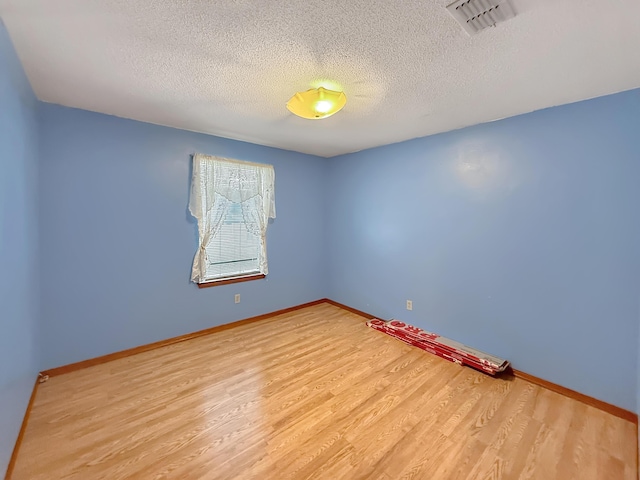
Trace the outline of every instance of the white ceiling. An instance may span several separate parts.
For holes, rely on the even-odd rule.
[[[517,17],[470,38],[444,8],[452,0],[43,0],[0,0],[0,12],[36,94],[42,101],[328,157],[472,125],[548,107],[640,87],[640,0],[513,0]],[[291,115],[284,105],[294,92],[307,89],[329,80],[341,87],[349,98],[345,109],[334,116],[323,120],[304,120]]]

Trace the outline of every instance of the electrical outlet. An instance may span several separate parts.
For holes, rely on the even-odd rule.
[[[408,310],[412,310],[413,305],[412,304],[412,300],[407,300],[406,303],[406,309]]]
[[[234,302],[237,304],[240,303],[240,294],[235,294],[234,298]]]

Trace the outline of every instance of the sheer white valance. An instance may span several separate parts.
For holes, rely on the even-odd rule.
[[[210,258],[214,241],[221,242],[233,242],[233,237],[224,232],[230,222],[229,218],[240,219],[247,234],[257,236],[260,241],[256,267],[260,273],[267,274],[266,235],[268,219],[276,217],[274,188],[275,180],[275,172],[271,165],[246,162],[200,154],[193,156],[193,170],[189,210],[198,221],[199,243],[194,259],[191,280],[197,283],[210,281],[221,275],[212,273]],[[241,263],[242,259],[229,259],[227,263]],[[238,210],[242,211],[240,215],[229,213]],[[243,274],[241,271],[229,275]]]

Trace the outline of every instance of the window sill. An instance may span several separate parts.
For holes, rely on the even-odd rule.
[[[244,276],[238,277],[226,278],[218,280],[214,280],[202,283],[197,284],[199,288],[206,288],[224,285],[249,281],[263,279],[266,277],[265,274],[256,274],[254,275]]]

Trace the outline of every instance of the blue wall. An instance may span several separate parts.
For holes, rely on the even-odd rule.
[[[14,51],[5,27],[0,20],[0,477],[6,469],[38,371],[37,334],[38,296],[37,245],[37,212],[36,208],[37,180],[36,156],[37,152],[37,102]]]
[[[42,105],[40,208],[41,276],[45,286],[42,296],[43,350],[43,368],[50,368],[322,298],[327,294],[327,269],[323,260],[324,220],[323,202],[327,171],[325,159],[53,105]],[[197,225],[187,211],[192,153],[196,152],[272,164],[276,172],[276,218],[267,231],[269,274],[267,279],[200,290],[188,280],[197,243]],[[241,293],[241,304],[234,304],[234,293]]]
[[[398,318],[511,360],[515,368],[631,410],[635,410],[638,337],[638,294],[640,286],[640,89],[428,137],[330,159],[330,298],[384,318]],[[413,299],[413,312],[405,310],[405,299]]]

